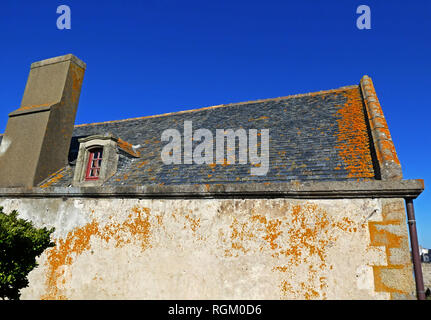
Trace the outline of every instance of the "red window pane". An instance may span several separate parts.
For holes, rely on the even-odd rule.
[[[88,180],[96,180],[99,178],[101,165],[102,161],[103,149],[101,148],[94,148],[96,149],[91,149],[89,152],[89,157],[87,166],[87,170],[85,179]]]

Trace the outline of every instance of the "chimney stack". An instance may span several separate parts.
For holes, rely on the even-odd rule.
[[[59,170],[67,164],[69,150],[82,83],[86,67],[85,63],[71,54],[61,56],[33,63],[31,67],[20,108],[10,113],[5,133],[2,140],[0,150],[0,187],[31,187],[36,186],[51,174]]]

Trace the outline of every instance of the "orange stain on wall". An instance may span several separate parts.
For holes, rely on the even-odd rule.
[[[336,230],[345,233],[355,233],[367,226],[356,222],[347,217],[335,220],[327,214],[324,209],[312,203],[294,205],[288,204],[283,205],[278,209],[285,214],[277,218],[270,218],[263,214],[258,213],[259,208],[253,208],[251,218],[244,221],[234,218],[230,228],[230,239],[232,250],[225,249],[225,257],[236,257],[241,254],[251,254],[251,249],[257,247],[258,252],[269,252],[273,258],[283,263],[272,266],[272,271],[281,273],[282,279],[280,284],[281,296],[287,298],[294,296],[306,299],[323,299],[327,296],[324,290],[327,286],[327,278],[320,273],[332,270],[332,266],[327,263],[327,251],[331,244],[337,240],[340,233]],[[295,268],[303,265],[310,265],[306,275],[307,281],[301,283],[294,288],[297,279],[291,278],[295,273]]]
[[[185,219],[189,222],[191,230],[194,232],[196,232],[197,229],[200,225],[200,218],[192,218],[189,214],[185,215]]]
[[[253,232],[253,227],[247,222],[239,222],[237,218],[234,218],[230,226],[231,230],[230,238],[231,244],[231,249],[242,252],[244,254],[250,250],[246,247],[246,243],[250,240],[252,240],[255,236]],[[235,252],[229,249],[225,249],[225,256],[238,256],[240,252]]]
[[[115,241],[115,247],[121,247],[125,244],[135,241],[139,242],[143,250],[150,246],[149,242],[151,228],[149,220],[150,209],[146,208],[134,207],[131,213],[126,221],[122,223],[112,223],[102,226],[95,220],[82,227],[74,229],[73,231],[69,232],[65,239],[60,239],[56,242],[56,246],[48,250],[47,254],[48,266],[48,271],[46,284],[47,286],[47,293],[41,297],[43,300],[67,299],[62,293],[58,286],[59,281],[64,274],[63,266],[70,266],[79,255],[90,249],[90,241],[92,237],[97,237],[107,242],[111,240]]]

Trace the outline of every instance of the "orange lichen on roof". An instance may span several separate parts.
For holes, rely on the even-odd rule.
[[[48,187],[52,184],[58,181],[65,176],[62,173],[62,172],[64,168],[63,168],[51,174],[50,175],[46,181],[41,186],[40,184],[40,188],[44,188]]]
[[[140,168],[150,162],[148,160],[144,160],[146,161],[143,161],[136,166],[139,168]]]
[[[249,122],[254,121],[265,120],[270,118],[267,116],[261,116],[261,117],[254,119],[249,119]]]
[[[338,126],[337,143],[336,148],[345,165],[349,178],[371,178],[375,177],[372,160],[369,141],[369,137],[366,124],[362,98],[358,88],[355,88],[341,92],[347,99],[345,104],[341,106],[337,113],[338,117],[337,122]]]
[[[117,142],[118,147],[119,147],[124,151],[135,157],[140,157],[140,153],[141,152],[134,150],[132,144],[129,143],[119,138]]]

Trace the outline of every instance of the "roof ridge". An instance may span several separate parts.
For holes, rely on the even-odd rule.
[[[307,93],[297,94],[280,97],[254,100],[242,102],[223,104],[193,109],[178,111],[167,113],[146,116],[115,120],[99,122],[75,125],[74,127],[80,127],[94,125],[99,125],[109,123],[113,123],[130,121],[143,119],[150,118],[160,117],[179,114],[202,111],[216,108],[247,104],[260,102],[281,100],[301,97],[319,95],[337,92],[343,91],[348,89],[359,88],[359,85],[352,85],[348,86],[345,86],[334,89],[323,90]]]

